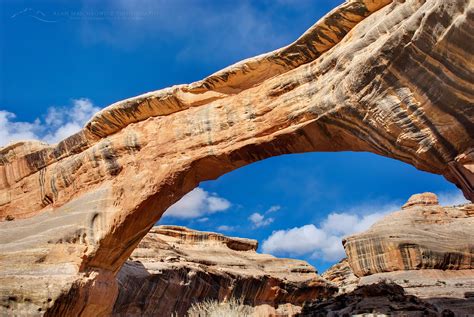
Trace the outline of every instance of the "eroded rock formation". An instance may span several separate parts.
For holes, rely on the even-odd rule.
[[[338,293],[347,293],[354,290],[357,286],[359,282],[359,277],[355,276],[350,267],[347,258],[343,258],[339,263],[337,263],[331,267],[321,275],[323,278],[335,284],[338,288]]]
[[[328,298],[337,291],[337,287],[318,276],[314,268],[305,262],[298,260],[276,258],[270,255],[256,253],[257,244],[255,240],[228,237],[218,234],[191,230],[183,227],[161,226],[152,229],[140,243],[118,274],[119,294],[114,306],[113,316],[170,316],[174,313],[180,316],[185,314],[194,302],[209,300],[239,299],[245,304],[253,306],[262,306],[267,312],[270,307],[274,309],[279,307],[294,306],[292,311],[297,312],[304,302],[318,298]]]
[[[407,270],[376,274],[362,277],[359,282],[358,286],[365,286],[380,283],[388,283],[395,284],[403,288],[406,295],[415,296],[424,303],[430,304],[437,312],[439,316],[444,310],[446,313],[451,312],[451,316],[469,316],[474,314],[474,270],[451,270],[429,269],[424,269],[420,270]]]
[[[473,132],[473,23],[473,1],[415,0],[350,0],[326,15],[293,44],[279,50],[240,62],[193,84],[175,86],[119,102],[105,109],[92,118],[83,130],[55,145],[26,142],[10,145],[0,150],[0,290],[2,309],[7,312],[13,310],[39,314],[102,315],[110,313],[117,291],[115,276],[132,251],[166,209],[203,180],[212,179],[239,167],[274,155],[314,151],[368,151],[403,161],[423,170],[443,175],[462,189],[466,196],[473,200]],[[106,289],[110,297],[95,296]]]
[[[402,286],[392,283],[379,282],[379,283],[359,286],[354,290],[346,294],[341,294],[335,297],[325,301],[308,303],[303,307],[302,313],[297,316],[303,317],[324,316],[328,317],[351,316],[404,316],[408,317],[437,316],[445,316],[436,307],[412,295],[407,295]]]
[[[445,207],[438,205],[436,196],[431,193],[413,195],[404,206],[402,210],[388,215],[376,223],[366,232],[346,237],[343,242],[350,266],[355,275],[360,277],[377,273],[405,270],[433,269],[450,270],[463,270],[474,269],[474,204],[468,204],[460,206]]]
[[[359,278],[354,275],[346,259],[324,272],[321,276],[339,286],[339,295],[344,294],[344,296],[334,298],[328,301],[320,301],[309,303],[302,311],[307,313],[322,314],[334,308],[333,314],[342,314],[348,311],[348,306],[352,309],[351,313],[373,312],[397,314],[404,314],[404,316],[419,316],[426,312],[436,316],[442,315],[443,311],[447,315],[464,316],[472,314],[474,305],[474,270],[444,270],[434,269],[406,270],[374,274]],[[389,296],[371,292],[373,290],[387,290]],[[346,303],[345,307],[337,307],[336,304]],[[374,284],[379,284],[375,288],[371,287]],[[360,290],[355,291],[359,286]]]
[[[474,204],[449,207],[440,206],[436,195],[429,193],[413,195],[400,211],[392,213],[380,220],[365,232],[345,238],[344,245],[348,258],[330,268],[322,276],[340,287],[339,296],[328,301],[314,303],[304,308],[303,312],[339,314],[350,312],[354,314],[375,312],[389,314],[401,314],[405,316],[439,315],[466,316],[473,313],[474,301]]]

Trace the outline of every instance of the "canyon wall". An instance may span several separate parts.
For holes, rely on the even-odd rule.
[[[377,273],[405,270],[435,269],[446,270],[463,270],[474,269],[474,204],[447,207],[439,205],[436,195],[429,193],[413,195],[400,211],[389,214],[375,224],[365,232],[346,237],[343,242],[350,266],[355,275],[360,277]]]
[[[417,316],[427,315],[440,316],[469,316],[473,313],[474,301],[474,204],[467,204],[456,206],[440,206],[436,195],[430,193],[414,194],[400,210],[390,214],[378,221],[366,231],[345,238],[343,243],[348,257],[321,275],[339,287],[339,295],[325,302],[318,302],[304,306],[302,313],[335,315],[347,313],[358,314],[376,312],[392,315]]]
[[[298,260],[276,258],[270,255],[256,253],[257,242],[253,240],[227,237],[220,234],[196,231],[184,227],[168,226],[153,227],[139,244],[118,274],[119,294],[113,308],[113,316],[169,316],[173,314],[184,316],[193,303],[209,300],[223,301],[227,299],[237,299],[252,307],[261,306],[268,313],[271,308],[275,315],[279,307],[287,310],[290,306],[292,313],[297,313],[305,301],[328,298],[337,291],[337,287],[318,276],[316,270],[306,262]]]
[[[398,1],[382,0],[350,0],[330,12],[293,43],[281,49],[240,62],[192,84],[175,86],[121,101],[106,108],[92,118],[80,132],[52,146],[29,140],[0,148],[0,300],[2,312],[9,313],[13,311],[31,314],[99,316],[110,314],[118,292],[115,277],[128,257],[165,210],[202,181],[212,179],[237,168],[276,155],[317,151],[367,151],[400,160],[426,171],[442,175],[462,189],[466,197],[473,200],[474,140],[473,73],[473,1],[415,0]]]

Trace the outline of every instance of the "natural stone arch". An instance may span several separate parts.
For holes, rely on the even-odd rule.
[[[449,4],[441,0],[421,1],[357,0],[346,3],[329,14],[288,47],[238,63],[193,84],[176,86],[116,103],[96,115],[81,132],[53,146],[32,142],[16,143],[0,151],[0,216],[13,220],[0,223],[0,253],[7,255],[1,261],[0,293],[5,298],[12,290],[36,300],[17,304],[23,309],[53,307],[49,314],[91,314],[106,313],[113,302],[97,295],[106,290],[113,295],[115,285],[114,275],[140,240],[168,207],[204,180],[212,179],[247,164],[276,155],[317,151],[367,151],[400,160],[426,171],[442,175],[460,187],[468,198],[473,199],[473,81],[473,6],[469,1],[457,0]],[[34,291],[18,289],[23,278],[36,287]],[[61,278],[54,277],[53,270],[65,271]],[[35,279],[30,274],[47,277]]]

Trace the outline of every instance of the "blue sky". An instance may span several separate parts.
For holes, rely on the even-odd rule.
[[[55,142],[78,130],[90,116],[101,108],[119,100],[172,85],[198,80],[236,61],[281,47],[293,41],[322,16],[342,1],[329,0],[207,1],[91,1],[6,1],[0,3],[0,146],[17,139],[39,138],[49,142]],[[425,173],[403,163],[366,153],[311,153],[273,158],[236,170],[214,181],[206,182],[189,194],[162,219],[160,223],[184,225],[203,230],[218,231],[231,235],[259,239],[261,250],[280,255],[306,259],[322,271],[341,257],[340,239],[343,235],[364,229],[385,213],[400,207],[411,194],[426,191],[438,192],[444,204],[458,203],[463,200],[458,190],[440,176]]]

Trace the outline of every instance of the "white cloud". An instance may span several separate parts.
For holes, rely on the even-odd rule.
[[[256,228],[266,226],[270,224],[274,221],[274,218],[267,218],[263,215],[257,212],[256,212],[249,216],[249,220],[252,222],[254,227]]]
[[[225,210],[229,208],[231,204],[230,203],[228,200],[215,196],[212,196],[208,198],[208,207],[210,212],[213,212]]]
[[[279,205],[273,205],[275,206],[271,206],[265,213],[270,213],[275,212],[281,209],[281,206]]]
[[[235,228],[232,226],[224,225],[222,225],[218,227],[217,230],[220,231],[233,231]]]
[[[318,248],[326,242],[326,236],[324,231],[311,224],[300,227],[296,227],[291,229],[274,231],[270,237],[263,242],[262,247],[263,253],[282,254],[301,255],[314,252]]]
[[[322,222],[320,227],[310,224],[285,230],[274,231],[267,239],[263,241],[262,248],[262,252],[278,255],[291,255],[296,256],[309,255],[314,258],[320,258],[326,261],[335,261],[344,257],[345,253],[342,244],[342,237],[367,230],[371,225],[391,211],[397,210],[401,206],[394,204],[387,204],[378,207],[365,205],[356,209],[361,210],[379,210],[379,211],[360,214],[355,212],[353,208],[346,212],[334,212],[328,215]]]
[[[42,130],[41,123],[38,118],[33,123],[25,122],[15,122],[14,120],[16,116],[15,114],[4,110],[0,110],[0,147],[16,141],[32,139],[38,139],[37,134]]]
[[[15,121],[16,116],[15,114],[4,110],[0,110],[0,147],[9,143],[21,140],[36,139],[51,143],[56,143],[79,131],[84,125],[100,108],[94,106],[90,100],[85,98],[80,99],[73,99],[71,105],[67,107],[50,107],[43,121],[38,118],[31,122],[21,122]]]
[[[208,214],[212,214],[221,211],[227,210],[232,205],[229,201],[214,194],[212,194],[198,187],[188,193],[172,206],[168,208],[164,215],[164,216],[184,219],[198,218]]]
[[[73,100],[72,107],[55,107],[49,108],[45,121],[49,126],[49,132],[41,138],[49,143],[56,143],[79,131],[84,125],[94,114],[100,110],[100,108],[94,106],[89,99],[82,98]]]
[[[207,217],[202,217],[204,218],[200,218],[195,221],[202,223],[209,221],[209,218]]]
[[[459,190],[454,190],[456,191],[442,192],[437,194],[440,205],[447,206],[459,205],[463,204],[470,203],[464,196],[462,192]]]

